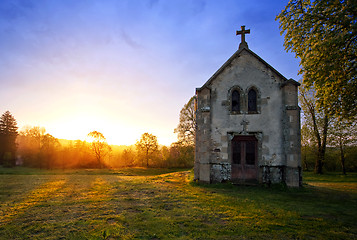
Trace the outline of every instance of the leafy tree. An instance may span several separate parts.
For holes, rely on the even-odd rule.
[[[330,118],[324,108],[318,108],[316,104],[316,93],[313,89],[309,89],[302,86],[300,88],[300,94],[299,96],[302,109],[304,116],[305,124],[307,129],[304,129],[304,131],[308,131],[312,134],[308,137],[313,140],[317,149],[317,153],[315,167],[315,173],[321,174],[325,156],[327,141],[327,137],[329,125]]]
[[[171,167],[192,167],[194,162],[194,146],[192,145],[183,145],[181,142],[171,143],[168,161]]]
[[[89,133],[88,136],[91,140],[91,148],[95,155],[98,163],[98,165],[101,169],[103,166],[103,160],[106,155],[112,150],[106,141],[106,139],[103,134],[97,131],[93,131]]]
[[[56,166],[63,169],[68,168],[93,168],[98,167],[97,159],[92,153],[91,144],[85,141],[77,140],[61,140],[61,147],[59,152],[57,152],[57,158],[55,163],[55,167]]]
[[[45,167],[50,168],[52,163],[54,160],[54,153],[58,150],[59,144],[58,140],[49,134],[46,134],[46,129],[42,127],[37,126],[33,127],[26,126],[20,133],[19,140],[19,151],[24,161],[24,165],[26,166],[43,168]]]
[[[81,167],[85,167],[87,168],[94,167],[96,166],[95,161],[97,159],[93,159],[91,155],[91,150],[90,146],[92,146],[85,141],[77,140],[75,140],[72,149],[73,159],[74,157],[76,161],[74,166]]]
[[[346,169],[345,164],[346,156],[345,158],[346,147],[350,146],[355,145],[357,144],[357,121],[356,119],[354,120],[335,120],[331,125],[330,137],[329,137],[331,145],[339,149],[340,153],[340,160],[342,171],[345,176],[346,173]]]
[[[319,108],[323,108],[331,114],[348,118],[357,114],[357,5],[357,1],[347,0],[336,0],[332,1],[320,0],[290,0],[286,7],[276,18],[280,23],[281,34],[285,34],[284,46],[287,51],[292,51],[301,59],[300,64],[302,67],[299,73],[303,75],[303,83],[308,87],[313,86],[316,90],[317,103]]]
[[[196,126],[195,105],[195,97],[191,97],[189,101],[184,106],[181,110],[180,112],[179,123],[177,127],[174,131],[174,132],[178,134],[178,139],[181,144],[194,146],[195,142]]]
[[[125,148],[121,155],[122,163],[122,165],[126,166],[131,167],[134,165],[135,153],[136,152],[133,152],[131,148]]]
[[[53,167],[56,153],[60,144],[58,140],[58,139],[47,133],[41,138],[41,158],[43,163],[45,163],[47,169],[49,169]]]
[[[155,154],[156,154],[158,150],[158,146],[157,137],[152,134],[146,133],[142,134],[142,135],[140,140],[135,143],[138,154],[144,156],[144,157],[146,161],[146,166],[149,167],[149,159],[152,159]],[[142,159],[142,161],[142,167],[144,164]]]
[[[163,162],[163,167],[172,167],[173,165],[170,160],[171,160],[170,157],[171,153],[170,155],[170,148],[166,146],[162,146],[160,150],[162,162]]]
[[[16,150],[16,139],[18,134],[17,130],[18,130],[16,119],[13,117],[9,111],[6,111],[0,118],[0,164],[3,164],[9,166],[15,166],[16,162],[16,156],[15,158]]]

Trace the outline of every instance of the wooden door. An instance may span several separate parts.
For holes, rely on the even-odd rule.
[[[253,136],[235,136],[232,140],[231,144],[232,172],[232,181],[240,181],[246,182],[253,181],[257,180],[257,146],[258,140]]]

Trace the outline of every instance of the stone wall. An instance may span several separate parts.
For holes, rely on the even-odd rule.
[[[300,110],[297,104],[297,85],[295,81],[284,79],[268,65],[250,52],[242,50],[233,58],[216,74],[201,88],[196,90],[197,98],[197,114],[195,173],[195,179],[205,182],[219,182],[231,180],[231,149],[230,142],[235,135],[252,135],[258,139],[258,161],[259,171],[257,181],[263,183],[272,183],[285,182],[290,186],[297,186],[301,185],[300,126]],[[258,95],[257,102],[258,111],[252,114],[247,112],[247,95],[250,88],[255,88]],[[239,113],[231,111],[231,95],[232,89],[239,89],[241,96],[241,109]]]
[[[211,134],[211,114],[210,107],[211,103],[210,90],[208,89],[204,89],[197,94],[197,101],[196,120],[197,124],[196,135],[196,142],[194,172],[195,179],[205,182],[210,182],[210,172]]]
[[[287,170],[285,182],[289,186],[297,187],[302,185],[301,164],[301,137],[300,114],[300,109],[298,105],[298,88],[299,84],[293,80],[289,80],[283,84],[282,83],[282,88],[284,96],[284,126],[283,124],[284,132],[284,146],[286,157],[286,164]]]

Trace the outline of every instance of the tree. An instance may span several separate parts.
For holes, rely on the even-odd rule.
[[[143,155],[146,161],[146,166],[149,167],[149,159],[150,159],[156,154],[158,150],[158,146],[157,137],[152,134],[147,133],[143,133],[139,141],[137,141],[135,145],[139,155]],[[143,162],[142,160],[142,165],[144,165]]]
[[[194,146],[192,145],[184,145],[180,142],[176,142],[171,144],[169,151],[168,163],[170,164],[170,167],[192,167],[194,162]]]
[[[312,89],[304,88],[302,85],[300,88],[300,95],[299,97],[303,113],[304,114],[305,124],[312,134],[311,139],[315,140],[315,144],[317,147],[317,153],[315,167],[315,173],[321,174],[325,156],[327,141],[327,137],[330,118],[324,108],[318,108],[316,104],[316,92]]]
[[[356,119],[354,120],[335,120],[332,124],[331,130],[330,133],[330,144],[335,147],[339,149],[340,153],[340,160],[342,171],[343,174],[346,175],[346,171],[345,162],[346,159],[345,154],[345,148],[350,145],[356,145],[357,141],[357,121]]]
[[[58,149],[58,148],[60,145],[58,139],[47,133],[41,138],[41,162],[44,162],[46,166],[47,170],[48,169],[52,168],[54,164],[55,154]]]
[[[174,131],[174,132],[178,134],[178,140],[184,145],[189,145],[194,146],[195,142],[196,126],[195,105],[195,97],[191,97],[189,101],[184,106],[181,110],[180,112],[179,123],[177,127]]]
[[[299,72],[303,77],[303,83],[308,87],[313,86],[316,90],[316,95],[318,107],[323,108],[331,114],[345,118],[356,116],[357,112],[357,22],[356,18],[357,14],[357,2],[350,0],[337,0],[333,1],[317,0],[313,1],[309,0],[290,0],[286,7],[276,18],[280,23],[281,35],[285,33],[284,40],[285,50],[294,52],[301,60],[300,64],[302,67]]]
[[[302,162],[304,169],[304,170],[309,171],[310,168],[314,168],[314,165],[316,160],[314,157],[316,150],[314,137],[312,128],[311,128],[310,124],[304,123],[301,128],[301,146]]]
[[[134,165],[135,153],[136,152],[133,152],[131,148],[128,148],[124,149],[124,150],[121,155],[122,165],[125,166],[132,167]]]
[[[17,130],[18,130],[16,119],[13,117],[9,111],[6,111],[0,118],[0,164],[3,164],[9,166],[15,166],[16,162],[16,139],[18,134]]]
[[[91,148],[95,155],[98,163],[98,165],[101,169],[103,166],[103,160],[106,155],[112,150],[106,141],[106,139],[103,134],[97,131],[93,131],[89,133],[88,136],[91,140]]]
[[[94,167],[96,166],[95,159],[92,160],[91,151],[91,144],[88,144],[86,141],[76,140],[71,148],[73,158],[76,160],[75,163],[73,163],[71,160],[71,164],[76,164],[74,166],[83,168],[84,167],[88,168],[89,167]]]
[[[24,165],[26,166],[44,168],[52,168],[54,164],[56,157],[56,153],[58,152],[60,145],[58,139],[47,133],[45,128],[37,126],[33,127],[26,126],[20,133],[19,140],[19,151],[24,161]]]

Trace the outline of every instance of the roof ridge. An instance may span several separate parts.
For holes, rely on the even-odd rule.
[[[247,47],[249,46],[242,46],[214,73],[200,88],[196,88],[196,91],[200,91],[204,88],[208,87],[209,84],[226,68],[239,54],[245,50],[246,51],[251,54],[257,59],[269,68],[280,77],[282,78],[284,82],[288,81],[288,79],[279,72],[273,67],[264,60],[259,56],[251,50]]]

